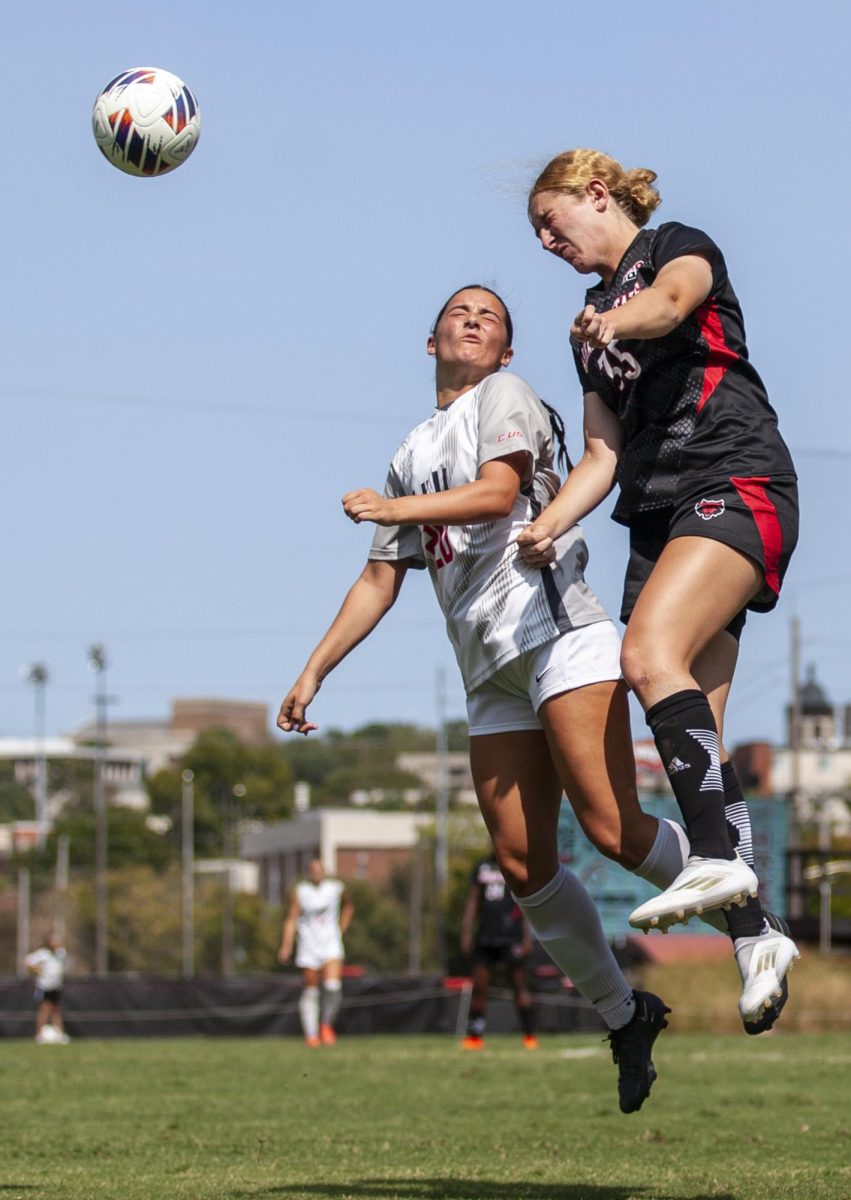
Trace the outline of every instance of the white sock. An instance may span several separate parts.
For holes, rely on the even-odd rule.
[[[299,1011],[304,1037],[310,1039],[317,1038],[319,1033],[319,987],[309,986],[303,989],[299,1002]]]
[[[636,875],[647,880],[661,890],[669,886],[685,867],[690,850],[688,839],[684,829],[674,821],[663,819],[658,821],[656,838],[646,858],[634,871]]]
[[[605,936],[597,909],[581,881],[564,866],[560,866],[555,876],[539,891],[529,896],[514,897],[526,916],[535,935],[549,956],[569,977],[573,984],[593,1005],[610,1029],[617,1029],[628,1023],[635,1011],[633,991],[616,962]]]
[[[323,1025],[333,1026],[341,1006],[342,996],[342,984],[340,979],[333,979],[324,981],[322,992],[322,1012],[321,1021]]]
[[[662,890],[668,887],[684,868],[690,853],[690,848],[686,832],[678,823],[666,818],[659,820],[656,838],[646,859],[632,872]],[[710,910],[701,916],[702,920],[721,933],[728,934],[728,926],[722,910]]]

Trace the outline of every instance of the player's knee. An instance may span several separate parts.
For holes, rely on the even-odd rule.
[[[512,892],[528,890],[528,881],[529,873],[526,855],[518,850],[504,846],[495,846],[497,860],[500,871]]]
[[[583,824],[583,830],[591,843],[602,855],[629,870],[634,870],[646,858],[646,848],[638,837],[633,835],[633,830],[613,828],[604,824],[592,825]]]
[[[629,641],[625,639],[621,649],[620,666],[625,681],[640,699],[659,680],[670,673],[670,666],[650,640],[636,639]]]

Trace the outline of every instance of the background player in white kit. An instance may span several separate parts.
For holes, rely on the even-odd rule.
[[[336,1042],[335,1023],[342,1000],[342,966],[344,958],[343,936],[354,914],[354,905],[341,880],[326,878],[321,859],[313,859],[309,865],[308,879],[297,884],[293,891],[282,929],[282,939],[277,958],[283,965],[290,961],[297,936],[296,966],[302,969],[304,982],[299,1008],[303,1032],[308,1046],[332,1045]]]
[[[67,954],[58,935],[52,933],[42,946],[25,957],[24,963],[28,973],[35,979],[36,1023],[35,1038],[37,1042],[49,1040],[45,1032],[50,1026],[56,1033],[49,1039],[65,1043],[69,1040],[64,1028],[61,1005]]]

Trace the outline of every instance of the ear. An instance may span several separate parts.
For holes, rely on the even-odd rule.
[[[514,354],[513,348],[508,347],[504,352],[500,360],[500,365],[503,367],[507,367],[513,358]]]
[[[429,335],[427,342],[427,355],[434,357],[436,354],[436,346],[435,339],[433,335]]]
[[[586,193],[599,211],[605,210],[607,206],[609,197],[609,190],[605,182],[599,179],[591,179],[586,186]]]

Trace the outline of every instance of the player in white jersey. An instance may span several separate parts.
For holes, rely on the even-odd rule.
[[[342,966],[344,958],[343,935],[354,914],[354,906],[341,880],[325,878],[324,867],[320,859],[313,859],[309,866],[308,879],[300,882],[294,888],[282,929],[282,937],[278,958],[283,965],[290,961],[297,938],[296,966],[302,969],[304,985],[299,1004],[300,1016],[306,1044],[313,1048],[322,1045],[332,1045],[336,1042],[335,1023],[342,1000]]]
[[[36,1020],[35,1041],[49,1041],[68,1042],[69,1038],[65,1032],[61,1009],[67,954],[58,935],[52,933],[41,947],[27,955],[24,962],[28,974],[32,976],[35,982]]]
[[[656,1075],[650,1051],[669,1011],[658,997],[632,991],[614,959],[591,898],[577,877],[558,862],[557,825],[562,793],[566,790],[584,832],[601,851],[663,888],[681,871],[685,853],[677,827],[642,812],[638,804],[625,688],[619,677],[619,640],[609,619],[582,577],[588,554],[578,528],[560,541],[555,564],[527,571],[513,542],[558,484],[553,467],[553,426],[545,406],[518,376],[498,373],[511,362],[511,320],[503,301],[489,289],[473,284],[453,294],[439,313],[426,348],[436,361],[437,410],[403,442],[392,463],[384,496],[367,488],[348,493],[342,503],[351,519],[378,524],[368,563],[280,708],[279,727],[306,734],[317,728],[305,714],[324,678],[378,623],[394,603],[409,567],[428,567],[467,688],[472,770],[478,798],[502,871],[539,941],[607,1023],[619,1074],[620,1107],[627,1113],[640,1108]]]

